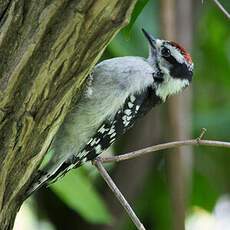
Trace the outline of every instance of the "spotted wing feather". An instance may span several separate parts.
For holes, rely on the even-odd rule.
[[[96,133],[88,142],[82,150],[78,153],[74,154],[61,164],[51,175],[49,174],[42,175],[42,181],[36,181],[40,188],[45,182],[45,184],[49,184],[55,182],[59,178],[66,174],[70,169],[79,167],[80,166],[87,161],[93,160],[100,154],[104,151],[116,140],[130,128],[131,128],[137,119],[147,113],[152,107],[161,102],[160,98],[156,96],[151,88],[149,88],[145,91],[140,94],[130,95],[126,100],[123,107],[116,114],[112,120],[107,119],[98,129]]]

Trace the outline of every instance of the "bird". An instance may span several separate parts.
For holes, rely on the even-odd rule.
[[[27,195],[31,194],[42,186],[46,186],[54,182],[59,178],[66,174],[68,171],[96,158],[128,130],[133,126],[137,119],[143,116],[154,107],[159,104],[164,103],[168,97],[180,92],[184,89],[189,86],[192,80],[194,64],[190,55],[184,48],[175,42],[156,38],[146,31],[142,29],[144,35],[147,41],[149,48],[149,54],[147,58],[132,56],[117,57],[102,61],[96,65],[88,76],[80,97],[76,104],[74,104],[70,111],[66,116],[55,137],[50,148],[54,153],[47,165],[41,169],[27,190]]]

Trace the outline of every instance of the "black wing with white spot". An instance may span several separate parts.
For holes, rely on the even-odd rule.
[[[94,135],[80,152],[73,155],[60,165],[55,172],[50,175],[45,175],[49,178],[47,183],[52,183],[62,176],[72,168],[76,168],[83,164],[84,162],[95,159],[96,157],[104,151],[116,140],[130,128],[134,124],[137,119],[145,114],[153,107],[157,104],[161,102],[160,98],[155,95],[153,90],[150,88],[141,94],[131,95],[127,98],[123,107],[115,115],[113,120],[107,120],[100,126],[95,135]]]
[[[127,98],[125,103],[123,107],[117,113],[112,121],[106,120],[101,126],[96,133],[89,141],[82,151],[76,155],[82,163],[86,161],[92,160],[95,158],[105,150],[116,140],[130,128],[134,125],[135,121],[140,117],[144,115],[153,107],[157,104],[161,102],[160,98],[154,94],[154,91],[150,88],[141,94],[131,95]]]

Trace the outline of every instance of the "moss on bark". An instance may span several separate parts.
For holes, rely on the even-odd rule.
[[[65,115],[70,108],[73,100],[79,93],[87,75],[99,58],[107,44],[119,30],[127,23],[136,0],[52,0],[0,0],[0,230],[12,229],[15,216],[23,201],[23,194],[37,169]]]

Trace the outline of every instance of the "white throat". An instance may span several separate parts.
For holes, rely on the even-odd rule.
[[[164,82],[160,84],[156,87],[156,95],[160,97],[164,102],[168,96],[175,94],[179,92],[184,88],[189,85],[189,81],[186,79],[177,79],[171,77],[171,76],[167,76],[169,77],[165,78]]]

